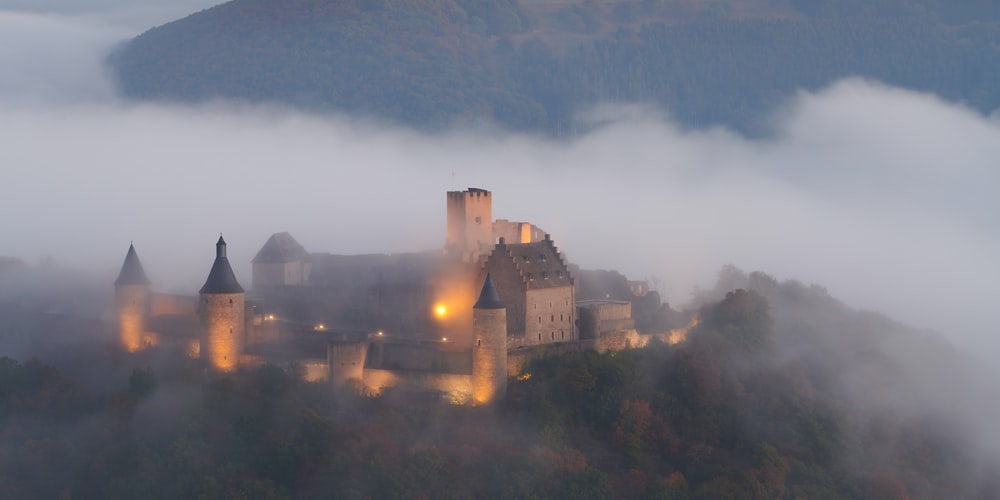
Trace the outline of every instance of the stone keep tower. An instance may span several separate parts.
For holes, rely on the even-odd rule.
[[[212,368],[224,372],[232,372],[237,368],[244,341],[246,321],[245,316],[245,292],[237,281],[227,257],[226,243],[220,234],[216,247],[216,257],[205,284],[200,290],[199,303],[201,319],[205,331],[204,346],[207,353],[206,357]]]
[[[128,352],[138,352],[146,347],[146,334],[150,292],[150,282],[145,274],[134,247],[131,243],[118,277],[114,283],[115,289],[119,342],[122,348]]]
[[[452,191],[447,193],[447,236],[445,248],[448,254],[465,262],[474,262],[493,246],[492,209],[491,193],[486,190],[475,188],[470,188],[466,191]]]
[[[505,396],[507,383],[507,331],[506,308],[500,300],[490,274],[487,274],[480,296],[473,308],[472,381],[472,395],[474,404],[490,404]]]

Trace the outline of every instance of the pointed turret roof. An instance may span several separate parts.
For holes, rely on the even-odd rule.
[[[238,282],[227,258],[226,243],[221,235],[216,245],[217,249],[217,255],[205,284],[201,289],[199,293],[206,294],[239,293],[244,293],[243,289]]]
[[[473,309],[503,309],[505,306],[500,299],[490,274],[488,273],[484,282],[480,296]]]
[[[149,285],[150,281],[146,276],[133,244],[130,245],[119,275],[114,284],[116,285]]]

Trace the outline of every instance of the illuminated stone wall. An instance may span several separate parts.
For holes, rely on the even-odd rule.
[[[329,368],[329,380],[337,387],[342,387],[349,379],[363,380],[364,368],[369,346],[368,339],[355,341],[333,341],[328,344],[327,352],[328,356],[327,360]]]
[[[213,369],[224,372],[231,372],[237,369],[242,351],[245,333],[245,305],[243,293],[223,293],[219,294],[201,294],[202,319],[205,335],[204,341],[205,349],[204,357]]]
[[[120,346],[127,352],[138,352],[148,347],[146,331],[147,326],[149,299],[149,287],[145,285],[117,285],[115,289],[117,314],[118,318],[118,336]]]
[[[635,329],[628,329],[624,330],[619,330],[603,332],[601,336],[593,340],[594,344],[594,348],[597,352],[620,351],[628,349],[644,347],[648,343],[650,336],[646,335],[639,335]]]
[[[450,339],[446,342],[390,342],[374,341],[369,346],[369,358],[366,365],[373,368],[444,372],[469,374],[472,370],[472,359],[467,345],[460,345]]]
[[[473,401],[478,404],[489,404],[505,396],[507,381],[507,352],[506,311],[502,308],[497,309],[473,309],[472,380],[472,393]]]
[[[646,347],[653,338],[672,345],[685,340],[687,332],[697,323],[693,323],[685,328],[654,334],[640,334],[633,329],[615,331],[595,339],[584,339],[571,342],[523,346],[511,346],[508,351],[507,360],[507,369],[510,377],[524,376],[524,369],[531,360],[545,358],[549,356],[556,356],[572,352],[595,351],[599,353]]]
[[[479,276],[479,265],[455,262],[439,267],[432,276],[431,291],[433,297],[431,309],[427,311],[430,316],[430,323],[433,327],[433,331],[440,333],[442,337],[468,345],[471,341],[470,334],[472,322],[472,306],[477,296],[478,287],[482,286],[482,280]]]
[[[493,222],[493,241],[495,242],[500,238],[504,238],[507,243],[529,243],[542,241],[546,233],[539,227],[527,222],[521,222],[511,221],[504,219],[499,219]]]
[[[467,403],[471,397],[471,376],[467,374],[446,374],[429,372],[384,370],[378,369],[365,369],[363,378],[364,386],[374,394],[379,394],[385,390],[391,388],[416,391],[432,391],[441,393],[447,399],[456,404]]]

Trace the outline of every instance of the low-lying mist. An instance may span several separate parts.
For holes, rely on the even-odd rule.
[[[134,242],[153,282],[162,290],[193,293],[210,268],[217,233],[224,232],[238,277],[249,286],[250,259],[272,232],[288,230],[309,250],[339,253],[398,252],[440,247],[444,239],[445,191],[475,186],[494,191],[494,217],[530,221],[548,230],[569,259],[585,268],[616,268],[634,279],[653,278],[671,302],[684,303],[694,287],[707,286],[724,263],[821,284],[853,306],[878,310],[915,325],[939,329],[964,348],[992,357],[1000,353],[990,335],[1000,329],[989,292],[999,277],[998,255],[1000,125],[994,120],[939,98],[856,79],[843,80],[815,93],[802,93],[768,118],[773,135],[752,140],[723,129],[688,130],[671,121],[668,112],[637,105],[608,104],[580,118],[604,124],[580,138],[546,139],[509,134],[486,127],[429,135],[387,124],[308,114],[278,108],[221,102],[199,107],[117,101],[101,62],[114,43],[145,29],[112,14],[121,4],[106,2],[81,15],[27,13],[0,9],[1,45],[20,49],[0,51],[0,162],[5,170],[0,187],[0,254],[33,262],[46,256],[63,265],[105,274],[110,284],[130,241]]]

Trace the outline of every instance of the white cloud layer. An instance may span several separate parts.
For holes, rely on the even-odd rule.
[[[617,118],[611,125],[569,142],[467,132],[430,136],[397,127],[305,115],[290,111],[219,104],[199,108],[118,103],[101,68],[103,50],[143,29],[111,17],[0,12],[0,152],[0,235],[0,254],[33,260],[41,255],[113,275],[132,239],[153,281],[172,290],[195,291],[210,267],[216,235],[224,231],[237,272],[249,284],[249,260],[273,231],[288,230],[310,250],[343,253],[408,251],[439,247],[444,241],[444,191],[474,186],[493,190],[495,217],[531,221],[548,230],[570,259],[587,268],[617,268],[633,278],[661,277],[673,302],[683,301],[694,285],[708,286],[723,263],[822,285],[854,306],[879,310],[913,325],[937,328],[965,348],[1000,357],[995,335],[1000,329],[993,290],[1000,278],[1000,122],[939,98],[859,80],[844,80],[820,92],[800,94],[773,117],[777,133],[770,139],[747,139],[721,129],[688,131],[661,116],[627,107],[609,107],[596,112]]]

